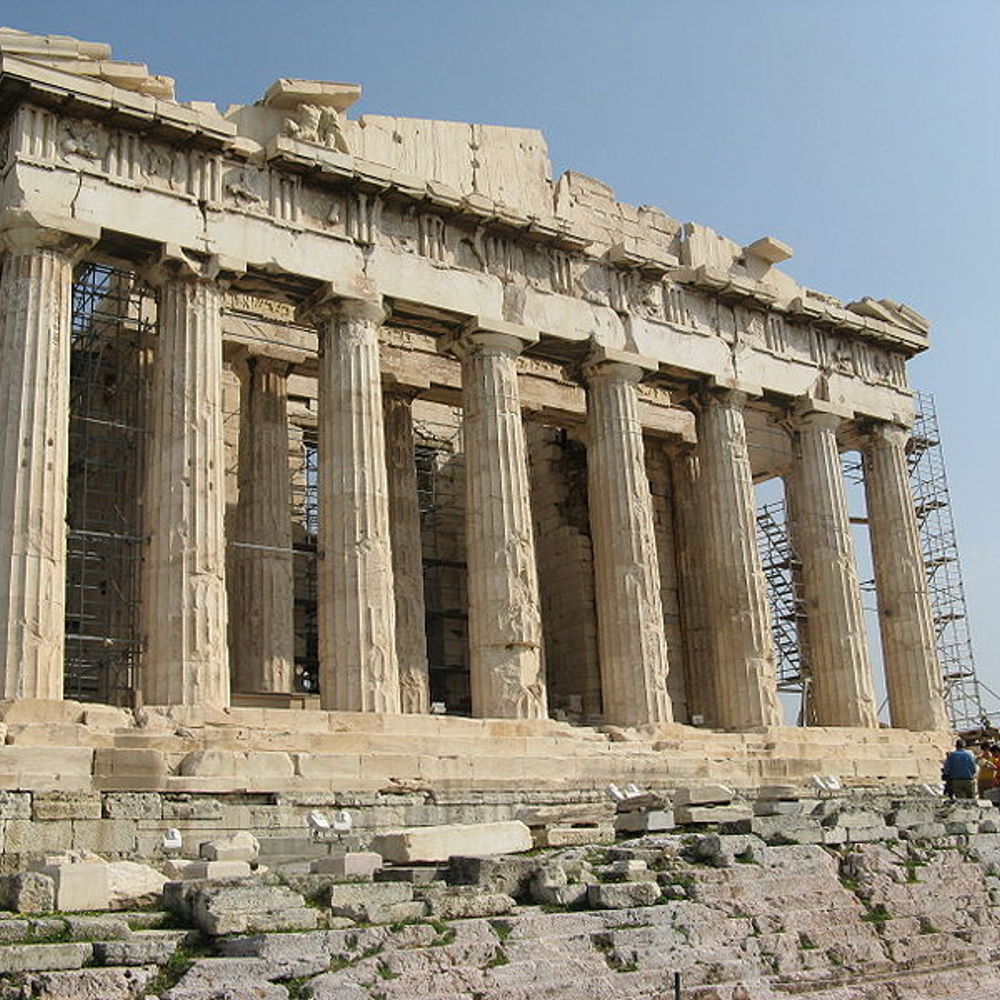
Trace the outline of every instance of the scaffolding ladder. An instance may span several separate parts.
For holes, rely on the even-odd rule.
[[[776,670],[779,691],[801,692],[808,676],[807,658],[804,654],[804,629],[805,607],[801,588],[800,565],[786,527],[783,500],[760,506],[757,516],[758,543],[764,572],[768,585],[768,595],[776,657]]]
[[[917,390],[914,394],[915,418],[907,455],[910,482],[928,585],[938,655],[943,677],[946,703],[953,728],[961,732],[989,727],[991,719],[984,703],[984,693],[990,693],[977,677],[956,535],[937,416],[932,393]]]

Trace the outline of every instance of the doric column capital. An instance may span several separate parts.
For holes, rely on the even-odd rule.
[[[390,377],[382,380],[383,401],[389,402],[410,404],[428,389],[428,384],[418,385],[407,383],[402,383]]]
[[[69,219],[21,210],[9,209],[0,216],[0,250],[16,253],[25,253],[44,249],[60,252],[75,262],[99,240],[101,232],[100,226],[74,219]]]
[[[700,387],[692,396],[692,401],[696,409],[706,410],[715,407],[722,407],[739,412],[743,410],[751,397],[760,393],[753,391],[750,386],[740,385],[729,385],[707,384]]]
[[[212,283],[224,288],[246,271],[245,261],[223,255],[213,254],[202,254],[174,245],[163,245],[157,258],[142,269],[142,276],[151,286],[158,287],[170,281],[183,281]]]
[[[599,345],[595,345],[582,365],[580,371],[583,378],[588,384],[598,379],[637,384],[647,373],[658,371],[658,365],[655,360],[636,353],[607,347]]]
[[[312,295],[298,306],[295,317],[300,322],[315,326],[335,320],[354,321],[377,327],[383,324],[389,313],[382,298],[373,287],[358,290],[363,294],[353,295],[344,295],[328,283],[322,286]]]
[[[861,439],[866,444],[873,444],[884,443],[901,449],[905,447],[910,435],[910,430],[902,425],[883,421],[873,421],[861,427]]]
[[[257,374],[272,373],[283,377],[288,375],[294,366],[293,362],[287,358],[277,356],[269,354],[257,353],[249,349],[244,345],[236,345],[234,349],[226,352],[226,358],[236,375],[244,382],[252,372]]]
[[[792,429],[811,428],[826,428],[836,432],[845,421],[849,420],[854,416],[851,411],[828,402],[814,399],[810,397],[798,397],[789,408],[789,421]]]
[[[457,332],[442,339],[439,343],[439,350],[444,353],[450,353],[463,360],[472,355],[487,352],[493,352],[515,357],[522,353],[525,349],[538,341],[540,335],[537,330],[514,323],[505,321],[476,316],[471,319]]]

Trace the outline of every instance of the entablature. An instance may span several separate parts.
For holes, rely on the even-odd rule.
[[[272,135],[264,144],[238,132],[239,127],[208,104],[183,105],[0,52],[0,109],[8,115],[0,128],[0,196],[3,207],[40,210],[101,225],[108,243],[169,244],[246,259],[245,293],[296,303],[321,281],[347,296],[361,279],[372,280],[400,316],[442,332],[477,314],[531,326],[542,332],[540,355],[592,341],[611,348],[637,350],[656,359],[664,375],[685,379],[747,379],[790,399],[809,391],[845,402],[875,417],[910,411],[904,361],[926,346],[926,321],[898,302],[865,298],[847,305],[797,285],[773,267],[792,251],[768,237],[742,248],[693,223],[682,226],[655,209],[615,205],[628,220],[630,234],[609,243],[581,213],[609,202],[611,190],[576,174],[553,185],[553,214],[545,215],[353,155],[339,138],[334,145],[302,138],[308,131]]]

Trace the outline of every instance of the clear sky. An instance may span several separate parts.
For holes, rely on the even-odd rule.
[[[153,71],[177,77],[179,98],[251,103],[279,75],[361,82],[365,93],[351,115],[369,112],[538,127],[547,137],[556,175],[569,166],[613,185],[619,200],[658,205],[676,219],[700,221],[744,244],[766,233],[792,244],[796,256],[784,266],[798,281],[849,301],[865,294],[904,301],[932,320],[932,350],[911,365],[911,381],[937,395],[980,677],[1000,692],[1000,475],[997,439],[1000,355],[1000,262],[993,242],[1000,240],[1000,4],[994,0],[497,0],[285,0],[115,0],[0,2],[0,23],[40,33],[59,33],[113,43],[116,58],[147,62]]]

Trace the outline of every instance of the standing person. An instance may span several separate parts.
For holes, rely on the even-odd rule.
[[[955,749],[947,753],[942,769],[942,777],[945,782],[946,792],[950,798],[967,798],[974,799],[977,793],[976,780],[978,769],[976,759],[966,747],[965,741],[959,737],[955,744]]]
[[[997,762],[992,750],[992,745],[983,743],[980,747],[977,756],[978,774],[977,779],[978,793],[980,798],[989,798],[986,794],[997,787],[998,779]]]

